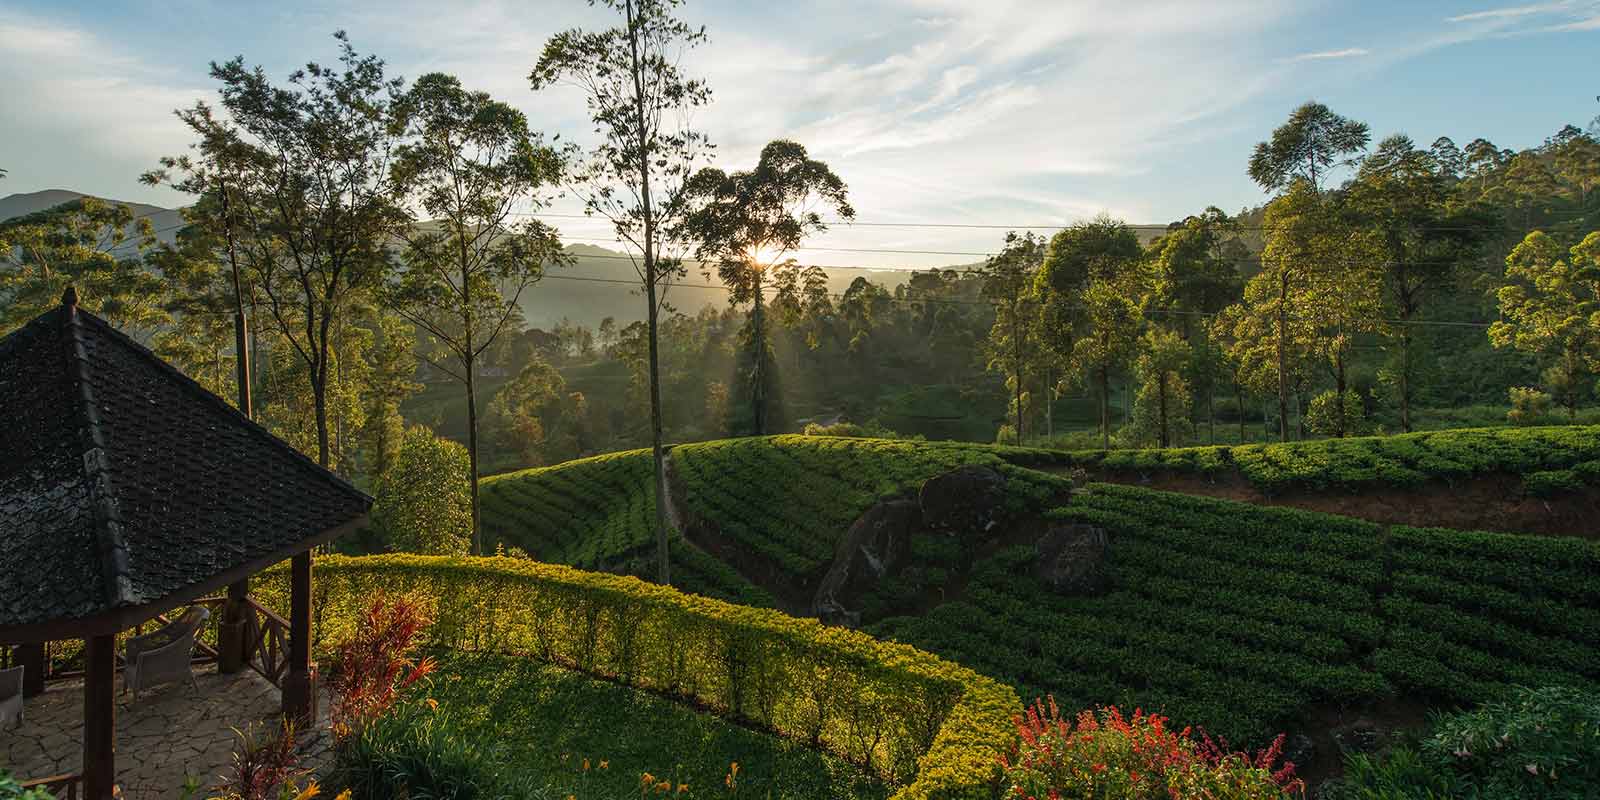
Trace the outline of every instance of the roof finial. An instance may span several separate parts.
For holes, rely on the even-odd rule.
[[[74,286],[68,284],[62,296],[62,305],[66,307],[75,307],[78,303],[78,296]]]

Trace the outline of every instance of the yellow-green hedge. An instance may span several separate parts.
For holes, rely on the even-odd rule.
[[[659,692],[833,751],[870,767],[902,787],[895,799],[992,797],[998,792],[996,758],[1014,741],[1012,719],[1021,706],[1012,688],[910,646],[879,641],[863,633],[763,609],[730,604],[627,577],[581,571],[563,566],[505,558],[458,558],[388,555],[363,557],[320,557],[315,568],[315,631],[319,644],[340,640],[375,592],[416,593],[432,602],[434,644],[454,649],[513,652]],[[267,572],[255,591],[268,604],[287,609],[286,569]]]

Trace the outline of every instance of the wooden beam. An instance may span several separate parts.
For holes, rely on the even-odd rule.
[[[294,556],[291,565],[291,603],[289,625],[289,656],[287,672],[282,685],[282,709],[285,718],[304,723],[314,722],[316,713],[316,690],[310,661],[312,626],[312,556],[309,550]]]
[[[115,703],[116,645],[114,635],[102,635],[86,639],[86,670],[84,694],[83,769],[86,800],[111,800],[115,794],[116,773],[115,760]]]
[[[245,633],[249,579],[245,578],[229,585],[227,595],[218,624],[217,670],[224,674],[236,673],[244,669],[246,645]]]

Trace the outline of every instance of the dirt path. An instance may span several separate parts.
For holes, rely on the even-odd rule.
[[[1181,473],[1147,473],[1102,469],[1089,471],[1090,480],[1240,501],[1269,506],[1283,506],[1358,518],[1385,524],[1592,538],[1600,538],[1600,492],[1586,491],[1553,498],[1532,497],[1523,490],[1521,476],[1502,474],[1479,476],[1448,483],[1441,481],[1410,487],[1366,487],[1355,490],[1292,491],[1276,495],[1266,495],[1237,474],[1215,478]],[[1070,470],[1045,470],[1062,473]]]

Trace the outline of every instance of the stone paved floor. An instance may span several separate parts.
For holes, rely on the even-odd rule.
[[[232,765],[232,753],[239,739],[234,729],[274,729],[280,705],[280,692],[252,669],[224,676],[209,665],[195,667],[199,690],[185,683],[169,684],[142,694],[135,705],[130,695],[123,695],[118,676],[117,751],[118,780],[126,799],[177,798],[187,778],[193,776],[208,788]],[[23,725],[0,732],[0,763],[24,780],[80,771],[83,686],[80,679],[48,684],[46,692],[27,701]],[[302,736],[303,766],[319,770],[328,764],[325,697],[320,705],[324,717],[315,736]]]

